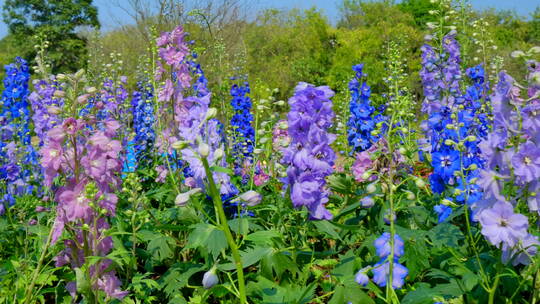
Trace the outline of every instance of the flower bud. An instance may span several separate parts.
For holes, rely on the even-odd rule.
[[[367,180],[371,175],[371,171],[367,170],[369,171],[365,171],[361,176],[361,177],[363,180]]]
[[[189,142],[185,141],[176,141],[171,145],[173,149],[177,150],[181,150],[185,148],[189,145]]]
[[[175,204],[178,206],[182,207],[186,205],[189,200],[189,199],[193,194],[201,192],[203,190],[200,188],[195,188],[183,193],[181,193],[176,196],[175,200]]]
[[[446,139],[444,142],[445,145],[450,146],[455,144],[455,143],[454,141],[450,139]]]
[[[415,181],[415,185],[419,188],[424,188],[426,185],[423,179],[419,178],[418,177]]]
[[[215,268],[210,269],[212,270],[206,272],[203,276],[202,284],[205,289],[209,289],[219,283],[219,279],[216,274],[215,272]]]
[[[208,109],[205,117],[205,120],[209,120],[215,118],[217,114],[217,109],[212,107]]]
[[[529,53],[536,53],[534,54],[540,53],[540,46],[536,46],[532,47],[529,51]]]
[[[375,184],[376,183],[371,183],[367,185],[366,190],[368,193],[372,193],[376,192],[377,188]]]
[[[62,109],[56,106],[49,106],[47,107],[47,111],[49,114],[56,115],[57,115],[61,113]]]
[[[470,142],[473,142],[477,140],[477,137],[473,135],[469,135],[471,136],[467,136],[466,140]]]
[[[97,92],[97,89],[94,87],[88,87],[87,89],[86,87],[86,92],[89,94],[93,94]]]
[[[214,151],[214,155],[213,155],[215,160],[219,160],[220,159],[224,156],[224,152],[223,149],[219,148]]]
[[[208,144],[204,143],[200,143],[198,149],[199,154],[203,157],[208,157],[210,148]]]
[[[65,92],[60,90],[55,90],[53,94],[54,97],[59,98],[63,98],[65,96]]]
[[[361,206],[367,208],[372,207],[374,204],[374,199],[370,196],[366,196],[360,200]]]
[[[77,97],[77,101],[79,104],[83,104],[87,102],[88,98],[88,96],[89,95],[85,94]]]
[[[398,149],[399,153],[403,155],[404,153],[405,155],[407,151],[406,150],[404,147],[401,147]]]
[[[407,191],[406,199],[407,198],[409,200],[414,200],[416,197],[414,193],[410,191]]]
[[[66,75],[64,74],[60,74],[62,73],[58,74],[57,73],[56,78],[57,80],[62,81],[66,79]]]
[[[84,75],[84,71],[85,70],[81,69],[77,71],[74,76],[75,76],[76,79],[81,79]]]
[[[510,56],[514,58],[517,58],[525,56],[525,53],[522,51],[516,50],[518,51],[513,51]]]
[[[251,190],[248,191],[242,194],[237,198],[247,203],[248,206],[254,206],[260,203],[262,199],[262,195],[255,191]]]
[[[369,282],[369,278],[366,273],[369,269],[370,268],[366,267],[357,272],[355,276],[355,281],[360,285],[366,287]]]

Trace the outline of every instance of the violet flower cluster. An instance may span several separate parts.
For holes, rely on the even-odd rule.
[[[53,226],[52,243],[59,241],[64,231],[70,231],[64,242],[65,247],[55,259],[57,267],[69,265],[74,269],[87,269],[85,276],[91,283],[91,288],[94,292],[101,291],[109,298],[122,299],[128,292],[120,290],[121,283],[111,266],[112,261],[104,258],[88,267],[82,267],[88,262],[87,257],[94,256],[104,257],[110,253],[113,245],[111,237],[104,234],[109,227],[108,218],[114,216],[118,199],[115,193],[121,185],[119,174],[122,169],[121,151],[122,143],[115,139],[121,124],[111,119],[99,122],[91,115],[83,119],[70,117],[64,120],[61,125],[56,126],[49,131],[44,145],[41,149],[41,163],[45,170],[45,184],[50,188],[55,178],[60,176],[63,183],[55,191],[55,200],[58,204],[56,208],[56,218]],[[82,286],[77,287],[76,282],[69,282],[66,287],[72,296],[76,297],[77,292],[82,292]],[[103,130],[97,127],[98,123],[104,126]]]
[[[289,146],[283,152],[283,164],[288,166],[285,181],[289,188],[292,202],[295,208],[306,206],[312,219],[332,219],[332,214],[324,207],[328,200],[329,191],[326,186],[325,178],[333,172],[334,161],[336,156],[330,145],[335,139],[335,135],[326,132],[332,124],[334,113],[332,109],[332,103],[330,99],[334,94],[332,90],[325,86],[316,87],[306,83],[300,83],[296,86],[294,96],[289,99],[290,111],[288,115],[288,132],[292,140]]]
[[[59,112],[63,106],[63,98],[54,96],[54,92],[61,89],[57,81],[55,76],[50,76],[48,79],[34,80],[34,91],[29,95],[28,100],[30,101],[33,113],[32,118],[34,126],[34,131],[39,139],[40,141],[39,146],[43,145],[48,131],[50,130],[60,122]]]
[[[37,155],[31,143],[31,136],[29,128],[30,116],[30,107],[28,101],[28,97],[29,93],[28,84],[30,77],[27,63],[24,59],[17,57],[14,63],[5,66],[6,76],[4,80],[4,90],[1,97],[0,104],[0,214],[5,213],[5,208],[14,205],[17,196],[34,193],[35,188],[33,183],[40,172],[40,168],[37,159]]]
[[[350,109],[350,116],[347,123],[348,141],[354,152],[361,152],[368,149],[381,137],[371,133],[376,129],[377,124],[385,120],[385,117],[380,114],[375,114],[375,108],[370,103],[371,89],[365,80],[366,74],[363,73],[364,64],[359,64],[352,67],[353,71],[355,71],[355,76],[349,83],[349,89],[351,94]]]
[[[202,96],[186,96],[191,86],[192,77],[190,72],[188,60],[189,48],[185,40],[185,34],[181,25],[172,31],[163,33],[157,41],[158,53],[161,60],[157,63],[158,69],[155,76],[157,81],[164,80],[164,85],[158,90],[158,99],[163,105],[157,114],[164,118],[162,122],[163,131],[157,142],[158,147],[163,154],[172,155],[174,143],[184,142],[185,147],[179,149],[179,155],[183,161],[189,164],[191,176],[186,178],[186,184],[191,187],[205,188],[206,173],[202,164],[200,152],[204,151],[210,166],[216,166],[227,167],[226,160],[224,156],[224,145],[220,135],[221,124],[213,118],[215,109],[209,110],[211,93],[209,92]],[[230,177],[224,172],[214,172],[213,177],[223,196],[237,192],[230,182]],[[197,90],[197,95],[202,95],[204,91],[200,85]],[[164,66],[170,67],[171,74],[166,73]],[[174,109],[172,113],[167,109]],[[162,168],[162,172],[168,169]]]
[[[479,183],[483,190],[483,198],[473,206],[474,219],[479,221],[482,226],[482,233],[490,243],[502,249],[504,262],[512,261],[513,265],[530,263],[530,257],[536,255],[538,251],[537,247],[540,243],[537,236],[528,233],[528,219],[525,215],[514,212],[515,208],[522,205],[527,206],[530,212],[540,214],[540,114],[540,85],[534,75],[539,75],[540,69],[538,62],[529,62],[529,85],[526,98],[521,98],[521,86],[510,76],[504,71],[499,74],[499,80],[491,96],[493,111],[493,128],[480,145],[481,150],[486,159],[486,167],[480,172]]]

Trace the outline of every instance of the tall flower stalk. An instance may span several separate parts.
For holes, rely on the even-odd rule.
[[[67,236],[62,240],[65,247],[55,259],[57,267],[70,264],[77,277],[77,281],[68,283],[66,287],[74,299],[80,293],[90,303],[99,303],[103,297],[121,299],[128,293],[120,289],[121,283],[115,273],[112,261],[104,257],[112,250],[112,237],[105,235],[109,227],[108,218],[115,216],[118,198],[115,193],[119,190],[122,182],[119,175],[122,169],[121,155],[122,145],[118,138],[119,123],[114,119],[99,120],[97,107],[84,116],[72,116],[79,113],[80,105],[77,101],[81,86],[84,82],[84,73],[81,71],[74,75],[66,76],[68,82],[66,90],[66,107],[62,112],[65,119],[47,133],[46,141],[40,151],[42,165],[45,170],[45,185],[54,189],[55,200],[58,204],[51,239],[52,245],[61,239],[65,231]],[[59,180],[60,184],[53,186],[53,180]],[[96,91],[94,88],[87,91]]]
[[[204,189],[212,198],[218,225],[224,232],[236,266],[238,279],[238,296],[242,304],[247,303],[243,268],[238,246],[230,230],[223,206],[222,196],[228,196],[236,194],[236,188],[231,184],[229,175],[223,172],[218,172],[211,169],[216,166],[227,167],[227,163],[224,154],[224,145],[221,135],[221,123],[215,119],[217,112],[215,108],[209,108],[211,93],[207,90],[200,67],[194,69],[196,79],[195,86],[191,84],[193,78],[190,70],[193,66],[188,59],[189,49],[185,39],[185,34],[182,27],[177,27],[171,32],[163,33],[157,40],[157,52],[159,56],[155,80],[164,84],[157,88],[157,99],[162,106],[156,111],[158,118],[158,125],[161,130],[157,143],[161,152],[170,155],[177,152],[182,161],[188,163],[190,168],[190,176],[185,179],[184,183],[193,190],[181,194],[179,185],[173,180],[178,191],[177,202],[183,201],[183,197],[197,189]],[[168,170],[172,171],[172,167],[166,156]]]
[[[0,106],[0,214],[4,213],[7,208],[15,204],[16,197],[34,193],[35,185],[40,173],[36,152],[31,142],[30,123],[30,106],[28,102],[29,89],[28,84],[30,76],[27,62],[18,56],[13,63],[5,66],[6,76],[4,80],[4,90],[1,97]]]

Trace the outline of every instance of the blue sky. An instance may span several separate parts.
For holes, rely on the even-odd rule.
[[[251,5],[255,10],[263,8],[275,7],[276,8],[298,8],[303,9],[315,6],[323,10],[333,23],[338,19],[339,12],[338,7],[340,0],[274,0],[270,1],[258,0],[254,0]],[[94,4],[99,8],[99,17],[103,30],[109,30],[121,24],[131,23],[131,19],[129,15],[116,4],[126,3],[126,0],[94,0]],[[469,0],[475,9],[483,9],[493,7],[497,9],[514,10],[520,15],[525,16],[529,16],[540,3],[540,0]],[[4,23],[0,21],[0,37],[4,37],[7,33],[7,27]],[[0,5],[3,6],[4,0],[0,0]]]

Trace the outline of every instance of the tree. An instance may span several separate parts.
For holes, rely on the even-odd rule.
[[[3,8],[3,20],[8,25],[10,34],[14,37],[19,49],[19,55],[32,60],[35,56],[34,43],[29,38],[39,35],[45,36],[49,43],[48,55],[52,64],[53,73],[73,71],[84,66],[86,62],[86,39],[76,32],[85,27],[99,28],[99,22],[97,16],[97,8],[92,5],[92,0],[5,0]]]

